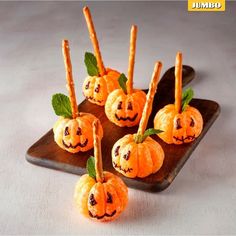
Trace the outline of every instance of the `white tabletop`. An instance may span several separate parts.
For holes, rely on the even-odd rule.
[[[90,234],[94,235],[163,234],[225,234],[236,233],[236,165],[236,127],[235,123],[236,111],[236,80],[235,76],[236,66],[236,26],[236,2],[227,2],[225,13],[188,13],[186,2],[128,2],[110,2],[90,3],[105,64],[122,72],[127,72],[129,33],[131,24],[135,23],[139,26],[135,72],[135,86],[144,88],[148,87],[155,60],[161,60],[164,65],[163,72],[174,64],[175,55],[178,50],[183,52],[184,64],[188,64],[196,69],[197,77],[191,85],[194,89],[197,97],[215,100],[222,106],[221,114],[169,188],[162,192],[155,194],[129,189],[129,206],[117,221],[105,224],[91,222],[79,214],[73,200],[74,185],[80,177],[65,173],[32,165],[25,161],[25,153],[28,147],[52,127],[57,118],[52,109],[50,101],[52,93],[61,92],[66,93],[64,68],[61,50],[61,41],[64,37],[70,40],[73,68],[78,100],[82,102],[81,85],[86,75],[86,71],[83,61],[84,52],[92,49],[82,12],[83,3],[74,2],[0,2],[0,78],[1,136],[0,151],[0,234]]]

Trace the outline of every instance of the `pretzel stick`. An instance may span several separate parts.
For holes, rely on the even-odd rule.
[[[175,108],[178,113],[181,113],[182,99],[182,53],[180,52],[178,52],[176,56],[175,67]]]
[[[63,40],[62,43],[62,51],[64,59],[65,68],[66,72],[67,88],[68,89],[71,106],[72,112],[72,117],[74,120],[77,116],[78,118],[79,111],[78,113],[78,108],[76,100],[75,90],[74,87],[74,83],[72,73],[72,68],[70,56],[70,51],[69,44],[68,40]]]
[[[135,60],[136,46],[137,30],[137,26],[135,25],[134,24],[131,28],[130,36],[130,40],[129,57],[128,73],[127,88],[127,93],[130,94],[132,93],[133,87],[133,80],[134,68]]]
[[[103,174],[102,160],[101,147],[101,141],[99,137],[99,121],[98,119],[93,122],[93,130],[94,148],[95,165],[96,175],[96,179],[97,181],[102,183],[104,179]]]
[[[98,65],[100,75],[103,76],[106,72],[103,62],[101,54],[99,47],[98,39],[97,38],[95,29],[92,18],[89,8],[86,5],[83,9],[83,11],[87,25],[90,37],[94,50]]]
[[[143,135],[146,129],[149,117],[151,113],[152,109],[152,105],[155,93],[156,93],[157,86],[160,76],[161,69],[162,67],[162,63],[158,61],[158,62],[155,63],[154,69],[149,87],[149,92],[148,90],[147,98],[142,115],[137,133],[140,135]]]

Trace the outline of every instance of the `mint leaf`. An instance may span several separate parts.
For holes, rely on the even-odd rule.
[[[72,118],[71,104],[69,99],[70,98],[65,95],[60,93],[56,94],[55,93],[52,97],[52,105],[54,110],[56,114],[56,115],[65,117],[66,118]]]
[[[188,88],[183,92],[182,97],[182,112],[185,111],[185,110],[187,106],[190,102],[192,99],[194,95],[194,90],[193,92],[192,88]]]
[[[150,128],[145,131],[143,136],[144,140],[149,136],[154,134],[158,134],[164,132],[162,130],[151,128]]]
[[[137,134],[135,135],[134,139],[136,143],[141,143],[149,136],[154,134],[158,134],[163,132],[162,130],[151,128],[150,128],[146,130],[143,135]]]
[[[92,156],[91,155],[87,161],[86,168],[88,173],[90,177],[95,178],[96,178],[95,162],[95,158]]]
[[[124,73],[122,73],[118,79],[119,85],[122,89],[124,92],[125,93],[127,93],[127,89],[126,84],[127,80],[128,80]]]
[[[84,61],[87,69],[87,73],[91,76],[99,76],[99,69],[98,69],[96,57],[91,53],[90,52],[86,52],[85,54]]]

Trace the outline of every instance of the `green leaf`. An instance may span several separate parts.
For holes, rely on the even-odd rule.
[[[154,134],[158,134],[164,132],[162,130],[151,128],[150,128],[145,131],[143,137],[144,135],[144,140],[149,136]]]
[[[86,168],[88,173],[90,177],[95,178],[96,178],[95,162],[95,158],[92,156],[91,155],[87,161]]]
[[[124,73],[122,73],[118,79],[120,87],[121,87],[125,94],[126,92],[127,94],[127,89],[126,84],[127,80],[128,80]]]
[[[136,143],[141,143],[149,136],[154,134],[158,134],[163,132],[162,130],[151,128],[150,128],[146,130],[143,135],[137,134],[135,135],[135,139],[134,137]]]
[[[98,69],[96,57],[91,53],[90,52],[86,52],[85,54],[84,61],[87,69],[87,73],[91,76],[99,76],[99,69]]]
[[[190,102],[192,99],[194,95],[194,90],[193,92],[192,88],[188,88],[183,92],[182,97],[182,111],[186,111],[185,110],[187,106]]]
[[[71,104],[69,99],[70,98],[65,95],[60,93],[56,94],[55,93],[52,97],[52,105],[54,110],[56,114],[56,115],[65,117],[66,118],[72,118]]]

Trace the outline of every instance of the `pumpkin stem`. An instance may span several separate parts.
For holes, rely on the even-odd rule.
[[[176,56],[175,67],[175,108],[178,113],[181,113],[182,99],[182,53],[180,52],[178,52]]]
[[[103,174],[102,153],[101,155],[101,142],[99,134],[99,121],[98,119],[93,122],[93,130],[94,148],[94,153],[95,163],[96,177],[96,181],[100,182],[102,183],[104,179]]]
[[[96,59],[97,59],[98,66],[100,75],[102,76],[105,75],[106,71],[104,66],[101,54],[97,37],[95,29],[92,18],[89,8],[86,5],[83,9],[84,16],[86,21],[90,37],[94,50]]]
[[[154,97],[157,87],[158,82],[160,77],[161,67],[162,69],[162,63],[159,61],[155,63],[154,70],[153,72],[151,81],[149,86],[149,90],[147,95],[147,99],[143,110],[142,115],[139,126],[137,134],[139,135],[143,135],[146,129],[149,117],[151,113],[152,109],[152,105]]]
[[[127,88],[127,93],[130,94],[132,93],[133,89],[133,81],[134,67],[135,61],[136,45],[137,31],[137,27],[136,25],[132,25],[130,35],[130,40],[129,57],[128,73]]]
[[[76,100],[75,90],[74,87],[74,83],[72,73],[72,66],[70,56],[70,51],[69,44],[68,40],[63,40],[62,43],[62,51],[64,59],[65,68],[66,72],[67,88],[69,92],[69,96],[71,105],[72,113],[72,118],[74,119],[79,116],[78,108]]]

